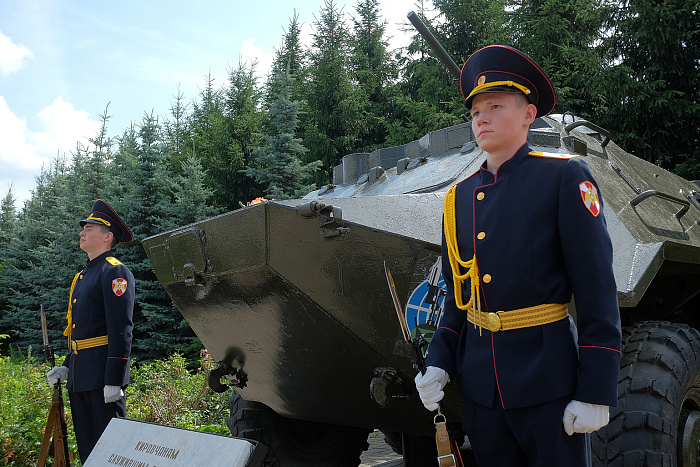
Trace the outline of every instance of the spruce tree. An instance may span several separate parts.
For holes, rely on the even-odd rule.
[[[301,30],[302,24],[299,23],[299,15],[295,9],[293,15],[290,19],[289,25],[283,35],[281,48],[275,50],[271,69],[265,87],[264,105],[268,110],[280,94],[279,84],[284,74],[289,73],[295,80],[290,92],[290,99],[301,102],[305,95],[304,88],[307,84],[308,66],[308,54],[301,41]]]
[[[276,130],[275,134],[262,136],[267,145],[256,148],[255,164],[245,168],[244,173],[249,177],[253,178],[264,187],[264,193],[267,198],[278,199],[298,198],[315,189],[315,184],[309,181],[321,165],[321,161],[317,161],[306,164],[302,163],[302,157],[308,150],[303,146],[301,138],[296,138],[296,131],[298,124],[298,101],[291,101],[290,94],[294,79],[287,73],[281,77],[279,85],[280,95],[270,108],[270,118],[274,125]]]
[[[10,343],[25,350],[30,346],[37,350],[42,344],[39,314],[42,304],[46,313],[50,340],[58,346],[65,341],[62,332],[64,328],[70,282],[85,260],[79,248],[79,220],[76,216],[77,207],[73,202],[69,189],[76,181],[70,173],[65,156],[57,155],[49,167],[41,170],[31,197],[25,204],[16,236],[11,241],[6,253],[2,301],[5,307],[0,316],[0,327],[10,333]]]
[[[230,160],[225,168],[231,193],[231,203],[245,203],[253,199],[251,181],[240,172],[253,158],[253,150],[259,143],[259,135],[264,119],[260,106],[262,99],[262,92],[259,88],[256,75],[256,61],[249,65],[240,60],[237,69],[230,69],[228,85],[224,91],[224,97],[225,119],[228,133],[231,139],[229,150]],[[228,208],[232,210],[233,206],[228,204]]]
[[[177,349],[188,349],[195,336],[159,282],[141,244],[142,239],[176,227],[173,205],[170,198],[168,165],[166,159],[166,145],[163,140],[162,129],[155,116],[146,114],[136,132],[128,135],[122,141],[126,154],[119,161],[129,161],[129,151],[134,151],[136,165],[128,173],[134,178],[135,184],[132,192],[124,194],[124,198],[114,198],[110,203],[133,233],[135,239],[130,243],[119,245],[116,250],[118,257],[133,272],[136,282],[136,292],[134,314],[134,341],[132,347],[132,355],[136,360],[143,361],[165,357]],[[126,175],[120,167],[116,176]]]
[[[634,154],[667,169],[676,171],[687,178],[700,178],[700,130],[696,122],[700,119],[700,17],[697,0],[673,0],[660,2],[653,0],[624,0],[610,17],[606,25],[608,29],[604,43],[609,61],[599,80],[599,91],[605,98],[605,107],[601,109],[599,124],[611,130],[617,143]]]
[[[357,16],[353,18],[352,53],[351,59],[353,76],[358,85],[363,124],[356,143],[356,148],[364,152],[370,152],[384,145],[387,135],[388,128],[386,115],[390,112],[393,98],[393,83],[398,77],[398,66],[388,50],[388,42],[386,36],[386,30],[387,22],[380,17],[378,4],[378,0],[359,0],[355,7]]]
[[[527,54],[539,64],[550,78],[557,94],[557,111],[562,113],[568,111],[572,112],[576,115],[595,121],[596,105],[600,104],[596,81],[599,77],[602,66],[602,57],[596,46],[605,17],[610,14],[610,9],[599,0],[527,0],[516,4],[511,25],[514,35],[515,46]]]
[[[399,63],[402,79],[399,84],[399,94],[396,98],[394,108],[389,116],[387,145],[401,145],[420,138],[432,131],[462,122],[460,115],[466,112],[461,102],[459,86],[444,64],[437,59],[429,45],[412,26],[406,26],[404,32],[413,35],[412,40],[400,57]],[[425,7],[424,2],[420,0],[416,13],[442,44],[444,40],[440,31],[433,27],[428,15],[433,13]]]
[[[13,187],[11,184],[7,193],[2,199],[0,203],[0,334],[9,334],[10,329],[2,325],[2,318],[7,311],[8,303],[8,295],[12,277],[4,275],[10,260],[9,255],[10,244],[16,236],[19,228],[18,217],[15,205],[16,199],[13,194]],[[4,346],[0,341],[0,349]]]
[[[363,125],[362,116],[363,101],[361,92],[354,86],[346,57],[350,55],[349,40],[350,35],[342,11],[333,0],[326,0],[319,16],[314,23],[315,29],[311,54],[310,80],[307,90],[306,100],[311,121],[305,129],[304,144],[310,149],[306,161],[320,160],[323,164],[323,170],[318,172],[316,180],[320,185],[331,182],[333,168],[340,162],[341,157],[357,151],[356,140],[362,130]]]
[[[180,226],[193,223],[218,214],[218,209],[208,203],[214,195],[213,190],[206,186],[206,172],[195,154],[191,153],[182,162],[182,175],[177,175],[172,182],[171,187],[174,197],[174,219],[176,224]]]

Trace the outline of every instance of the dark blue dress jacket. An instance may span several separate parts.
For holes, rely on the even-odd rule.
[[[596,215],[585,206],[580,184],[587,181],[598,188],[588,166],[581,157],[545,157],[533,155],[525,144],[513,157],[502,164],[495,175],[484,164],[478,172],[459,183],[456,189],[456,221],[458,248],[464,262],[476,256],[481,279],[482,312],[505,311],[551,303],[569,303],[573,293],[577,317],[578,343],[572,319],[565,319],[539,326],[498,332],[481,331],[466,320],[466,312],[457,308],[454,296],[454,284],[443,232],[442,250],[443,272],[447,288],[444,314],[429,347],[427,364],[442,368],[458,383],[463,397],[489,408],[497,401],[505,408],[521,408],[564,397],[595,404],[616,406],[621,337],[617,292],[612,269],[612,247],[602,210]],[[464,303],[469,302],[470,290],[467,282],[463,288]]]
[[[67,386],[70,391],[77,392],[101,389],[106,385],[126,387],[129,383],[129,358],[132,340],[135,287],[134,277],[126,266],[113,259],[113,253],[110,251],[90,260],[78,277],[72,295],[72,340],[82,340],[107,335],[109,344],[96,347],[71,351],[63,364],[69,368]]]

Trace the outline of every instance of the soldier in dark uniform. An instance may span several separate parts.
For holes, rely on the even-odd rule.
[[[555,94],[549,79],[534,61],[516,49],[498,45],[480,49],[467,60],[461,72],[461,89],[471,113],[473,132],[487,159],[478,171],[448,190],[445,201],[442,259],[447,292],[444,314],[429,347],[426,375],[417,375],[416,384],[425,407],[436,410],[446,384],[456,380],[462,395],[465,427],[479,465],[490,467],[519,467],[586,466],[589,434],[609,423],[609,406],[616,405],[621,341],[620,318],[612,266],[612,250],[598,187],[585,161],[580,157],[531,151],[527,144],[528,127],[536,118],[548,114],[555,106]],[[567,309],[573,295],[575,300],[576,326]]]
[[[132,339],[134,295],[135,290],[134,277],[127,267],[114,257],[112,249],[117,243],[132,241],[133,235],[114,210],[104,200],[97,200],[89,217],[81,221],[80,248],[88,254],[88,260],[83,270],[76,275],[71,286],[67,318],[68,324],[64,333],[68,338],[70,352],[63,365],[55,367],[47,373],[50,385],[66,380],[80,459],[85,462],[110,420],[115,417],[125,417],[126,405],[124,390],[129,382],[129,359]]]

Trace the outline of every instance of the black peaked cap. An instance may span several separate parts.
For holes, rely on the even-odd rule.
[[[473,97],[478,94],[486,92],[521,92],[525,94],[529,101],[537,107],[537,117],[545,116],[553,110],[556,103],[555,91],[548,77],[535,61],[522,52],[512,47],[501,45],[493,45],[482,48],[470,56],[465,63],[461,71],[460,84],[466,107],[470,109]]]
[[[83,227],[86,223],[101,224],[107,226],[114,235],[118,243],[126,243],[132,241],[133,237],[132,233],[118,215],[106,201],[99,199],[94,202],[92,213],[88,218],[80,221],[80,226]]]

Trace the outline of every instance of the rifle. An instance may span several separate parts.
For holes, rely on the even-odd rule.
[[[390,290],[395,309],[397,313],[403,337],[406,342],[409,346],[410,357],[414,368],[424,374],[426,370],[426,363],[424,350],[427,349],[428,344],[421,332],[416,328],[416,337],[412,338],[410,332],[406,318],[398,296],[393,278],[389,269],[384,261],[384,267],[387,280]],[[449,436],[446,424],[446,418],[442,413],[440,405],[438,405],[437,413],[434,418],[434,422],[436,429],[436,444],[438,456],[437,458],[439,467],[464,467],[459,448],[454,437]]]
[[[66,419],[62,393],[61,383],[59,381],[54,387],[52,405],[49,412],[39,456],[37,467],[44,467],[48,456],[51,455],[51,448],[53,448],[54,467],[70,467],[70,460],[68,448]],[[45,312],[42,303],[40,314],[44,351],[47,363],[50,363],[51,368],[55,367],[55,361],[54,348],[49,343]]]

